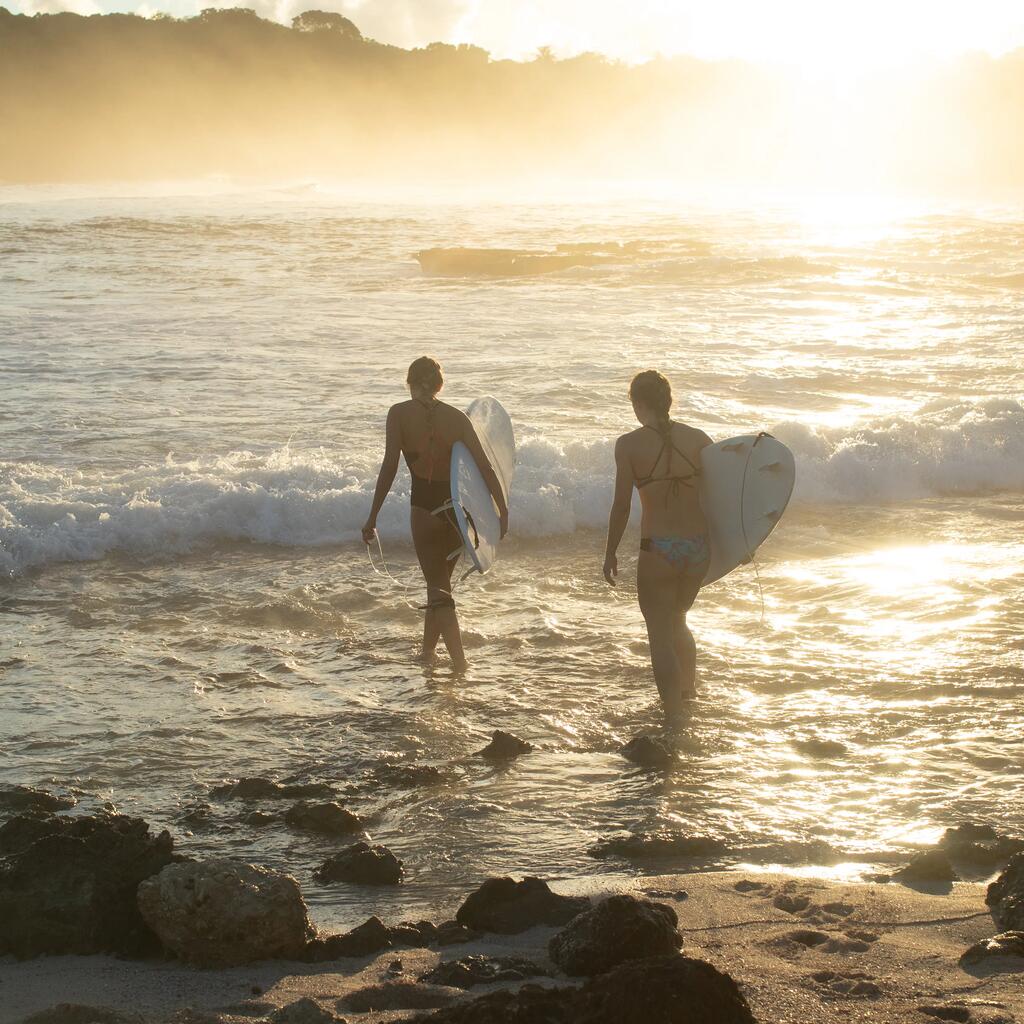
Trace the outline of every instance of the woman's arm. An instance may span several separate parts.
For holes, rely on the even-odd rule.
[[[392,407],[387,415],[385,452],[379,472],[374,495],[369,515],[362,529],[362,538],[365,544],[371,544],[375,533],[377,517],[394,481],[398,468],[401,444],[400,439],[400,429],[396,407]]]
[[[628,523],[631,505],[633,485],[633,473],[625,447],[625,437],[620,437],[616,443],[615,452],[616,475],[613,502],[610,510],[605,559],[603,570],[604,576],[610,585],[616,586],[617,560],[616,552]]]
[[[500,538],[504,537],[508,530],[508,509],[500,482],[481,444],[471,421],[465,416],[463,441],[466,445],[474,459],[486,483],[498,510],[500,525]]]

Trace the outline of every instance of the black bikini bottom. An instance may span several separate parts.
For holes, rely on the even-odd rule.
[[[434,481],[412,474],[412,481],[410,502],[412,507],[423,509],[429,513],[433,513],[451,501],[451,484],[449,480]]]

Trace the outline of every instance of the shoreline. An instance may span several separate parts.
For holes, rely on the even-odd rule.
[[[807,1022],[966,1020],[978,1024],[1007,1024],[1024,1013],[1024,959],[1002,959],[964,968],[958,959],[967,947],[999,930],[986,906],[984,883],[960,882],[909,887],[905,884],[839,881],[785,873],[730,870],[635,877],[627,882],[600,875],[556,884],[560,894],[596,897],[624,892],[670,905],[678,915],[684,955],[703,959],[735,979],[758,1021],[768,1024],[801,1024]],[[199,1012],[205,1022],[262,1019],[299,999],[310,998],[327,1011],[369,1024],[410,1019],[428,1011],[407,1005],[362,1013],[345,1007],[349,997],[373,986],[415,981],[440,962],[471,956],[525,956],[555,973],[546,946],[559,927],[538,926],[516,935],[485,934],[466,943],[430,948],[393,948],[368,956],[315,964],[273,960],[224,969],[197,969],[169,960],[125,960],[109,956],[45,956],[23,961],[0,959],[0,1024],[11,1024],[63,1002],[102,1007],[159,1022],[188,1007]],[[466,992],[449,988],[448,997],[460,1003],[492,991],[520,987],[521,981],[478,985]],[[578,978],[529,978],[545,987],[578,984]]]

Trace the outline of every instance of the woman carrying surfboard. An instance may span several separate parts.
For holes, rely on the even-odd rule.
[[[451,591],[451,577],[463,543],[451,507],[452,494],[449,473],[453,445],[461,440],[475,460],[497,506],[502,538],[508,529],[508,512],[504,492],[467,414],[436,398],[443,385],[443,370],[437,361],[425,355],[413,361],[406,376],[411,399],[392,406],[386,420],[385,450],[368,519],[362,529],[362,539],[369,545],[375,537],[377,517],[396,477],[400,452],[404,456],[412,478],[410,521],[414,545],[427,587],[422,654],[427,661],[433,658],[439,639],[444,641],[454,669],[460,671],[467,667],[455,604]]]
[[[695,696],[696,647],[685,619],[707,571],[710,555],[708,528],[698,495],[702,449],[713,442],[705,432],[670,419],[672,396],[670,381],[657,371],[647,370],[634,376],[628,392],[640,427],[618,438],[615,448],[616,482],[609,520],[604,577],[614,587],[618,570],[616,553],[628,522],[634,485],[639,491],[642,509],[641,542],[637,573],[638,602],[647,627],[653,673],[666,714],[672,717],[683,709],[684,701]]]

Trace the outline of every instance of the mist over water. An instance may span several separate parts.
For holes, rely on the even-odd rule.
[[[1024,222],[1014,209],[888,203],[687,202],[616,194],[555,201],[397,195],[360,200],[322,185],[246,190],[223,183],[210,188],[0,188],[0,780],[62,786],[170,828],[190,852],[235,854],[294,871],[324,924],[447,908],[486,873],[533,872],[550,877],[632,869],[625,860],[590,858],[588,847],[617,831],[671,830],[720,840],[720,862],[888,862],[965,818],[1021,831],[1024,658]],[[662,368],[676,386],[676,415],[719,438],[765,428],[794,448],[799,480],[791,509],[758,558],[764,608],[753,569],[740,570],[701,596],[691,617],[701,656],[701,700],[690,725],[674,738],[680,761],[671,773],[641,772],[617,755],[617,745],[658,722],[642,621],[632,596],[635,532],[622,545],[623,586],[613,595],[599,577],[615,436],[632,425],[626,383],[643,366]],[[451,403],[494,393],[512,413],[519,443],[509,540],[492,575],[466,581],[458,592],[473,670],[465,681],[413,665],[422,600],[407,528],[408,478],[403,471],[379,521],[389,569],[409,591],[372,572],[359,539],[381,453],[384,413],[400,397],[407,362],[426,351],[445,362]],[[334,849],[332,842],[243,821],[243,805],[210,799],[210,786],[245,774],[331,782],[406,865],[410,879],[398,894],[315,885],[311,870]],[[523,249],[599,246],[608,258],[546,274],[429,276],[412,254],[443,245]],[[495,727],[521,734],[539,749],[499,770],[472,756]],[[381,764],[406,761],[442,767],[443,785],[405,790],[384,779]],[[799,744],[812,738],[843,744],[823,759]]]

